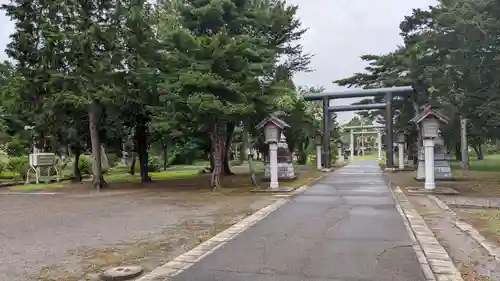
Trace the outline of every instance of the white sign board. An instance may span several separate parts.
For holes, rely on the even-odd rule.
[[[37,153],[33,154],[29,154],[29,162],[30,166],[39,167],[55,166],[55,160],[56,158],[54,153]]]

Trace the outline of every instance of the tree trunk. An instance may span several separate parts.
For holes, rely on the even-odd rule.
[[[308,155],[305,151],[301,150],[299,150],[297,156],[297,164],[301,165],[305,165],[307,162]]]
[[[91,141],[92,155],[92,173],[93,177],[92,181],[92,185],[98,192],[101,188],[105,187],[106,183],[103,177],[101,163],[101,151],[99,131],[99,105],[97,101],[93,101],[89,106],[89,128]]]
[[[477,161],[478,160],[482,160],[484,159],[482,151],[482,148],[480,144],[478,145],[472,145],[473,148],[476,154]]]
[[[455,153],[456,159],[457,161],[461,161],[462,160],[461,149],[460,151],[461,146],[460,142],[457,142],[455,145]]]
[[[214,169],[214,165],[213,152],[212,145],[210,148],[209,158],[210,164],[210,171],[212,172]]]
[[[163,168],[165,171],[168,167],[168,148],[167,143],[164,139],[162,142],[164,143],[162,144],[163,150]]]
[[[246,161],[248,156],[247,151],[249,148],[248,132],[247,128],[245,124],[243,124],[242,131],[242,145],[240,151],[240,155],[239,157],[242,162]]]
[[[137,156],[135,151],[131,151],[130,153],[131,161],[129,169],[128,174],[133,175],[135,175],[135,168],[136,160]]]
[[[227,132],[227,123],[223,121],[216,121],[212,127],[210,134],[211,145],[212,149],[212,153],[213,165],[214,165],[210,182],[210,185],[213,191],[217,189],[221,188],[221,178],[223,175],[223,163],[225,155],[225,144]]]
[[[139,159],[140,171],[141,182],[150,182],[151,179],[148,173],[148,156],[147,137],[147,133],[146,126],[144,122],[140,122],[136,127],[137,150]]]
[[[231,142],[235,128],[235,124],[233,123],[228,123],[227,126],[227,133],[225,141],[224,158],[223,169],[224,175],[234,175],[231,170],[230,168],[229,161],[230,156],[229,149],[231,145]]]
[[[78,149],[74,149],[74,158],[75,156],[73,167],[73,177],[74,175],[73,181],[76,182],[80,182],[82,181],[82,177],[81,172],[79,168],[79,161],[81,153],[82,152]]]

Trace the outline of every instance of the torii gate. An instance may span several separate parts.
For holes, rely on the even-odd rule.
[[[364,110],[381,109],[385,109],[385,121],[386,149],[387,153],[386,166],[388,168],[393,168],[393,123],[392,100],[393,96],[398,96],[409,95],[415,93],[413,87],[408,86],[404,87],[397,87],[373,89],[348,90],[347,91],[328,93],[329,92],[321,93],[308,94],[303,97],[308,101],[319,100],[323,101],[323,157],[326,169],[331,167],[331,161],[330,132],[330,113],[335,112]],[[378,96],[384,96],[385,103],[379,103],[360,105],[334,106],[330,106],[330,100],[346,98],[371,97],[375,97]]]
[[[382,159],[382,135],[380,131],[380,129],[381,129],[385,127],[381,125],[361,125],[359,126],[352,126],[342,127],[342,129],[351,131],[350,132],[350,154],[351,162],[354,158],[354,135],[357,134],[377,134],[378,157],[378,161]],[[358,132],[354,132],[355,129],[361,129],[362,131]],[[371,129],[374,131],[363,131],[365,129]]]

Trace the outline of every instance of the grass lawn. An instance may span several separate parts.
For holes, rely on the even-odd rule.
[[[369,160],[377,160],[378,155],[377,155],[376,151],[375,153],[365,153],[365,155],[356,156],[354,157],[354,161]]]
[[[485,155],[484,159],[482,160],[478,160],[474,157],[470,157],[469,163],[471,172],[472,171],[493,172],[500,172],[500,154],[493,154],[489,155]],[[450,162],[452,169],[461,169],[460,162],[458,161],[450,161]]]
[[[171,170],[149,173],[153,181],[153,184],[148,184],[147,187],[158,187],[178,190],[192,190],[199,189],[211,191],[208,185],[210,174],[201,174],[199,169],[193,169],[191,170]],[[252,184],[249,172],[248,162],[240,166],[235,166],[231,168],[235,175],[223,177],[222,182],[222,193],[245,192],[255,188]],[[110,188],[124,189],[137,188],[140,180],[140,173],[137,171],[134,176],[127,173],[128,169],[126,166],[117,166],[109,171],[104,177],[107,182],[110,183]],[[324,173],[310,167],[295,165],[298,178],[292,181],[283,182],[282,186],[297,187],[307,184]],[[40,190],[44,190],[48,191],[54,189],[67,188],[71,189],[76,185],[66,182],[64,183],[45,183],[24,185],[20,185],[9,187],[10,191],[25,192]],[[258,178],[263,177],[264,164],[259,161],[254,161],[253,166]],[[263,187],[268,183],[260,181],[259,185]],[[86,190],[81,184],[76,188]],[[90,184],[88,180],[84,182],[86,186]],[[185,166],[191,168],[194,166]]]
[[[153,180],[163,180],[167,179],[186,178],[194,177],[199,175],[199,170],[175,170],[173,171],[150,172],[149,174]],[[140,181],[140,176],[138,172],[134,175],[131,175],[121,171],[119,172],[111,172],[107,175],[105,175],[105,181]]]
[[[50,189],[54,189],[63,188],[65,184],[61,183],[51,183],[47,184],[45,183],[41,183],[39,184],[33,184],[23,185],[13,186],[9,188],[12,191],[24,192],[29,191],[41,190]]]

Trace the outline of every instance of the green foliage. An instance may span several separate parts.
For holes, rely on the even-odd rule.
[[[34,135],[41,139],[50,139],[54,144],[54,151],[63,147],[81,153],[104,142],[107,147],[120,150],[122,141],[134,136],[137,144],[136,151],[144,155],[149,147],[156,151],[168,149],[169,163],[191,163],[206,154],[215,124],[245,124],[248,128],[265,115],[277,109],[277,102],[291,87],[283,73],[290,77],[294,72],[306,70],[311,57],[304,53],[298,41],[305,31],[297,17],[297,6],[289,5],[283,0],[258,1],[220,0],[195,1],[191,0],[159,1],[154,5],[145,0],[31,1],[13,0],[1,7],[16,26],[6,51],[12,63],[0,63],[0,128],[0,138],[23,134],[25,125],[32,126]],[[28,151],[32,137],[21,137],[27,140],[26,151],[21,150],[21,141],[13,140],[9,154],[14,155],[25,155]],[[91,160],[83,155],[79,162],[83,175],[91,172]],[[232,139],[223,132],[214,139]],[[138,134],[138,128],[149,128],[147,134]],[[299,105],[293,118],[299,120]],[[107,157],[111,165],[115,162],[112,157]],[[224,153],[227,148],[223,146],[218,153]]]
[[[78,167],[82,175],[88,175],[92,173],[92,161],[91,156],[87,155],[81,155],[78,160]]]
[[[7,169],[14,174],[15,178],[26,179],[26,175],[28,171],[29,167],[29,161],[28,156],[11,156],[13,157],[9,157]]]
[[[172,146],[170,148],[168,153],[169,157],[168,163],[172,165],[177,165],[184,164],[191,165],[202,156],[204,152],[195,142],[191,141],[187,141],[185,142],[179,142]]]
[[[7,163],[0,161],[0,176],[4,176],[3,175],[8,169],[8,163]]]
[[[161,170],[163,166],[163,163],[161,157],[153,156],[149,155],[148,160],[148,168],[150,172],[157,172]]]
[[[24,140],[18,136],[14,136],[10,138],[10,139],[7,143],[5,149],[8,155],[11,156],[18,156],[25,155],[29,154],[30,150],[30,144],[28,141]]]

